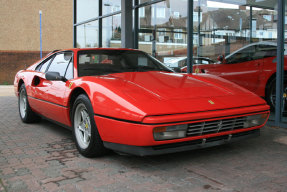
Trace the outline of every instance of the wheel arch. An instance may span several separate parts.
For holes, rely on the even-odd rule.
[[[70,120],[71,118],[71,114],[73,107],[74,103],[76,99],[80,94],[84,94],[88,96],[89,99],[89,97],[87,93],[83,88],[79,87],[78,87],[74,89],[73,90],[70,95],[68,101],[68,105],[70,109]]]
[[[23,79],[20,79],[18,83],[17,91],[19,92],[20,90],[20,86],[21,88],[22,84],[25,84]]]
[[[267,92],[268,86],[271,82],[272,80],[276,78],[276,74],[278,73],[274,72],[269,78],[266,83],[265,88],[265,96],[266,98],[266,94]],[[284,76],[287,77],[287,70],[284,70]]]

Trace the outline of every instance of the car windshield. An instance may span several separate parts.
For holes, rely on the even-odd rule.
[[[133,72],[158,71],[172,72],[173,71],[166,67],[157,60],[145,53],[140,51],[126,50],[87,50],[78,52],[78,76],[90,76],[103,75],[112,73]]]

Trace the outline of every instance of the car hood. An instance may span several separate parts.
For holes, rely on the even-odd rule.
[[[109,91],[109,95],[105,94],[110,100],[114,100],[114,103],[119,103],[119,97],[122,102],[123,103],[118,111],[125,112],[125,114],[131,114],[136,112],[138,116],[161,115],[186,113],[233,108],[243,107],[253,105],[259,105],[266,104],[264,100],[247,90],[231,82],[215,76],[203,74],[186,74],[163,72],[153,72],[134,72],[118,73],[97,77],[97,83],[101,78],[101,86],[104,86]],[[102,114],[110,116],[114,112],[110,112],[114,109],[109,109],[109,114]],[[127,116],[126,118],[131,120],[133,118]]]
[[[135,73],[123,73],[111,74],[110,76],[117,78],[119,81],[123,81],[127,83],[128,89],[124,89],[125,93],[135,99],[143,99],[172,100],[193,99],[215,97],[230,95],[234,95],[235,92],[223,86],[217,85],[215,87],[214,83],[206,81],[206,80],[192,76],[177,73],[155,72],[139,72]],[[146,96],[144,97],[138,98],[136,93],[140,92]]]

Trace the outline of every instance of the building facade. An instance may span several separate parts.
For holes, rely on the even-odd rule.
[[[42,50],[44,55],[53,50],[60,49],[71,48],[73,45],[72,41],[73,37],[72,22],[73,24],[73,5],[71,0],[51,0],[47,1],[43,0],[20,0],[22,1],[14,0],[0,0],[0,21],[1,25],[0,46],[0,84],[12,84],[16,72],[21,69],[32,64],[36,61],[40,59],[40,20],[39,11],[42,10]]]
[[[252,84],[264,86],[259,95],[272,102],[273,108],[270,119],[277,125],[285,126],[285,121],[287,122],[285,102],[287,104],[287,84],[284,80],[284,66],[285,16],[285,10],[286,4],[284,0],[202,0],[135,0],[131,1],[117,0],[74,0],[74,47],[124,47],[140,49],[153,55],[163,62],[174,62],[169,65],[181,67],[184,60],[190,73],[196,66],[197,62],[212,61],[216,64],[226,63],[225,58],[235,58],[228,68],[238,70],[234,72],[219,71],[215,73],[220,76],[229,76],[227,79],[234,79],[241,74],[242,78],[237,81],[242,87],[251,88],[249,79],[256,80]],[[266,67],[271,66],[274,74],[268,77],[263,75],[267,71]],[[272,58],[271,62],[267,63],[265,58]],[[254,74],[246,78],[246,74]],[[269,85],[276,80],[276,84]],[[255,87],[253,92],[258,93]],[[216,60],[224,58],[220,62]],[[238,63],[242,65],[232,65]]]

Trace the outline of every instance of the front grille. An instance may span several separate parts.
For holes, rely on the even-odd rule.
[[[188,124],[187,134],[187,137],[192,136],[196,136],[205,135],[209,134],[222,132],[226,131],[230,131],[244,128],[244,122],[245,122],[247,117],[245,116],[246,117],[241,117],[226,119],[219,120],[213,121],[208,121],[196,123]]]

